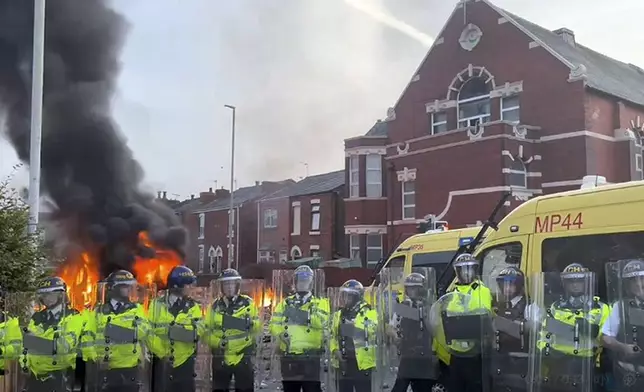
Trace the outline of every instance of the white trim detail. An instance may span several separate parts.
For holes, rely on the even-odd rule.
[[[420,76],[421,75],[417,74],[413,76],[410,82],[410,83],[415,82],[419,80],[420,80]]]
[[[550,182],[545,182],[540,185],[544,188],[557,187],[578,186],[581,186],[582,182],[583,182],[581,178],[577,180],[569,180]]]
[[[437,39],[434,44],[437,45],[443,44],[444,43],[444,39],[445,38],[441,37]]]
[[[292,207],[299,206],[301,205],[301,202],[299,201],[293,201],[291,204]]]
[[[320,250],[320,246],[318,245],[310,245],[309,248],[311,250]]]
[[[540,172],[527,172],[525,173],[526,177],[542,177],[542,173]],[[515,172],[517,171],[515,170],[514,172],[513,169],[507,168],[502,168],[501,172],[503,173],[501,174],[509,174]]]
[[[387,224],[396,226],[401,225],[413,224],[415,225],[427,221],[424,219],[404,219],[406,220],[401,220],[387,221]]]
[[[310,204],[320,204],[320,199],[311,199],[310,202]]]
[[[342,199],[346,202],[359,201],[364,201],[373,200],[380,201],[387,200],[387,197],[356,197],[354,198],[346,198]]]
[[[581,136],[590,137],[602,140],[614,142],[618,140],[614,137],[605,135],[598,133],[585,130],[570,132],[552,135],[542,136],[539,140],[546,142],[548,141],[564,139],[577,137]]]
[[[318,236],[320,235],[320,231],[310,231],[309,234],[309,236]]]
[[[447,109],[453,108],[457,106],[457,100],[435,100],[432,102],[425,104],[426,109],[426,113],[432,113],[441,112]]]
[[[441,213],[436,216],[436,220],[441,220],[447,213],[455,196],[461,196],[470,195],[491,193],[498,192],[505,192],[519,190],[518,188],[509,186],[494,186],[496,187],[478,188],[469,189],[453,191],[449,192],[448,196],[448,200],[444,209]],[[533,194],[541,194],[543,190],[537,189],[520,189],[521,192],[530,192]]]
[[[541,46],[538,42],[534,41],[531,41],[529,44],[529,49],[533,49]]]
[[[507,18],[503,17],[499,17],[501,18],[498,18],[498,25],[503,24],[508,22]]]
[[[521,93],[523,90],[523,81],[519,81],[515,82],[507,82],[490,91],[490,98],[509,97]]]
[[[378,147],[380,146],[370,146],[368,147],[357,147],[345,149],[345,157],[349,157],[353,155],[362,155],[375,154],[386,155],[386,147],[384,146]]]
[[[410,169],[406,167],[404,167],[404,169],[400,171],[397,171],[397,180],[400,182],[414,181],[416,179],[416,175],[417,169],[413,168],[414,169]]]
[[[366,140],[373,139],[386,139],[389,137],[386,135],[379,135],[375,136],[371,135],[358,135],[360,136],[355,136],[344,139],[345,143],[347,141],[349,141],[364,139],[368,139]]]
[[[299,246],[295,245],[291,248],[290,252],[290,256],[293,261],[295,252],[297,252],[299,253],[299,257],[303,257],[303,254]]]
[[[536,161],[540,161],[542,160],[542,156],[540,155],[533,155],[532,159],[533,158]]]
[[[345,234],[387,234],[387,229],[386,225],[352,225],[350,226],[345,226]]]

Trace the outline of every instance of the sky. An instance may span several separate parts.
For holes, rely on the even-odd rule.
[[[453,9],[457,0],[246,0],[224,1],[200,0],[112,0],[114,7],[126,16],[131,26],[122,55],[122,69],[114,102],[114,116],[135,155],[146,171],[146,182],[149,188],[166,192],[169,198],[185,198],[211,187],[230,187],[231,111],[223,105],[236,105],[236,132],[235,187],[253,184],[257,180],[281,180],[341,169],[344,164],[344,139],[366,133],[376,120],[385,118],[388,107],[393,106]],[[610,2],[603,0],[495,0],[496,5],[549,29],[566,27],[574,31],[578,42],[612,57],[644,67],[644,37],[641,33],[639,16],[644,13],[644,2],[633,0]],[[26,168],[13,170],[18,161],[11,147],[0,139],[0,179],[12,174],[14,186],[27,184]]]

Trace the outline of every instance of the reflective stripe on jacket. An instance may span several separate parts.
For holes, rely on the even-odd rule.
[[[0,370],[5,370],[5,360],[13,360],[18,358],[21,352],[22,340],[22,332],[17,318],[7,316],[9,315],[3,314],[3,323],[0,323],[0,341],[2,345],[2,355],[0,358]]]
[[[318,351],[323,350],[325,329],[327,328],[329,321],[330,306],[328,299],[312,296],[305,304],[299,304],[299,301],[295,295],[291,295],[278,304],[273,313],[270,323],[270,333],[274,339],[279,339],[280,343],[279,347],[281,352],[287,354],[302,354],[307,351]],[[289,345],[278,335],[283,334],[288,330],[289,340]],[[305,321],[293,315],[306,313]]]

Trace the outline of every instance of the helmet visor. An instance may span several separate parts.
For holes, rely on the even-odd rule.
[[[63,301],[63,298],[65,294],[63,291],[49,291],[47,292],[43,292],[38,294],[38,298],[41,303],[47,308],[55,306]]]
[[[509,300],[517,296],[521,293],[521,283],[519,277],[515,276],[505,276],[497,278],[497,285],[499,289],[499,292],[503,298]]]
[[[644,300],[644,276],[637,276],[625,279],[625,283],[626,287],[630,293],[640,300]]]
[[[240,280],[238,279],[234,279],[232,280],[225,280],[221,281],[221,291],[224,296],[229,297],[233,297],[239,294],[240,286]]]
[[[575,296],[581,296],[587,291],[589,283],[588,279],[580,277],[573,277],[571,278],[564,278],[563,281],[564,290],[570,295]]]
[[[313,287],[313,274],[309,271],[301,271],[295,273],[294,280],[294,287],[296,292],[308,292],[312,291]]]
[[[467,264],[459,265],[455,266],[455,271],[458,279],[461,284],[468,284],[472,283],[475,279],[478,273],[478,265],[474,263],[465,263]]]
[[[340,294],[340,307],[351,307],[356,304],[359,300],[360,296],[359,292],[357,290],[346,288],[342,288]]]

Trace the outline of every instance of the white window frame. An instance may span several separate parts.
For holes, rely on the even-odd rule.
[[[360,159],[359,155],[349,155],[349,198],[355,198],[359,197],[360,191],[360,172],[359,163]],[[356,178],[354,181],[354,172],[356,174]]]
[[[279,262],[282,263],[288,261],[289,255],[289,254],[288,250],[284,249],[279,251]]]
[[[401,192],[402,198],[401,196],[402,213],[401,211],[402,220],[410,220],[415,219],[415,212],[416,207],[415,200],[415,183],[414,179],[409,181],[405,181],[401,183]],[[405,196],[412,195],[414,196],[414,204],[405,204]],[[414,191],[406,191],[404,185],[408,183],[414,183]],[[412,208],[413,206],[414,212],[413,216],[405,216],[405,208]]]
[[[264,210],[263,219],[263,227],[266,228],[276,228],[277,226],[277,220],[278,214],[276,209],[272,208],[267,208],[269,209]]]
[[[519,158],[515,158],[522,167],[524,169],[520,170],[514,169],[513,168],[509,169],[509,171],[510,175],[514,174],[518,174],[523,175],[524,182],[523,185],[519,185],[509,184],[511,186],[523,188],[527,188],[528,186],[528,174],[527,167],[523,161]]]
[[[379,154],[366,154],[366,197],[382,197],[382,156]],[[377,181],[370,181],[369,174],[371,172],[377,172]],[[377,192],[370,192],[371,188],[377,189]]]
[[[635,157],[635,166],[636,172],[640,173],[639,174],[639,179],[644,179],[644,159],[643,154],[636,154]]]
[[[310,249],[310,257],[320,257],[320,249]]]
[[[301,233],[301,205],[299,204],[293,204],[292,208],[293,220],[293,227],[291,235],[300,235]]]
[[[199,228],[198,239],[204,239],[205,237],[205,213],[200,213],[198,216]]]
[[[508,121],[510,121],[514,123],[519,123],[520,121],[520,106],[521,108],[519,95],[512,95],[510,96],[501,98],[500,109],[501,113],[500,114],[501,120]],[[519,120],[507,120],[503,117],[505,117],[505,113],[509,112],[513,112],[511,111],[518,111],[519,113]],[[517,100],[517,105],[505,108],[504,107],[504,103],[506,99],[508,100],[516,98]]]
[[[296,260],[303,257],[303,255],[301,249],[296,245],[291,248],[290,253],[291,260]]]
[[[367,266],[371,266],[376,264],[382,259],[383,255],[383,238],[382,234],[368,234],[365,236],[366,240],[366,260]],[[369,237],[378,237],[380,243],[378,247],[370,246],[369,243]],[[376,260],[369,260],[370,250],[378,250],[380,255]]]
[[[258,251],[258,259],[259,263],[270,263],[271,256],[270,251],[264,251]]]
[[[353,260],[361,260],[360,249],[360,235],[358,234],[350,234],[349,237],[349,242],[350,258]]]
[[[198,273],[203,273],[204,269],[205,257],[205,246],[203,245],[198,245]]]
[[[457,105],[457,109],[458,123],[459,128],[463,128],[475,126],[479,124],[489,122],[491,114],[490,95],[486,93],[486,95],[477,96],[463,100],[459,100]],[[490,106],[490,111],[486,114],[480,114],[464,118],[460,118],[460,108],[462,105],[472,103],[479,101],[487,101]]]
[[[321,220],[321,213],[320,204],[312,204],[311,207],[311,232],[320,232]]]
[[[447,126],[447,113],[443,111],[442,112],[438,112],[434,113],[431,114],[431,134],[434,135],[443,133],[448,131]],[[436,128],[443,125],[445,125],[445,130],[440,132],[436,132]],[[440,121],[436,121],[436,116],[438,115],[444,115],[444,120]]]

